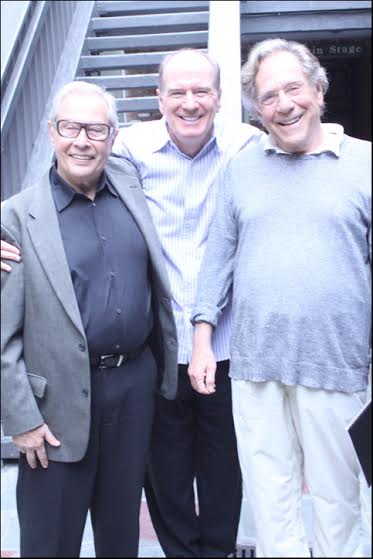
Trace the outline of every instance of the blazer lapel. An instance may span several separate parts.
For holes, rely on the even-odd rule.
[[[41,184],[34,189],[35,195],[29,211],[30,217],[28,228],[33,245],[43,268],[52,287],[65,310],[74,324],[83,335],[85,335],[79,309],[77,302],[65,253],[57,216],[56,210],[51,191],[48,173],[42,180]]]

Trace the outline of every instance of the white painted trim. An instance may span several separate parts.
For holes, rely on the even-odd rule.
[[[240,79],[241,57],[240,30],[240,2],[236,0],[222,1],[214,0],[210,1],[209,16],[209,26],[208,51],[211,56],[216,59],[220,66],[221,70],[222,102],[222,106],[220,112],[220,117],[225,125],[225,121],[230,125],[242,122],[241,93]]]

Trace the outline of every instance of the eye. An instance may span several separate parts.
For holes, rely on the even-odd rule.
[[[195,91],[194,94],[199,97],[202,97],[208,95],[209,91],[204,89],[202,89]]]
[[[261,98],[261,104],[265,105],[269,105],[275,102],[276,99],[278,94],[274,92],[271,92]]]
[[[66,122],[68,123],[63,123],[63,127],[64,129],[74,131],[80,129],[80,126],[76,123],[72,123]]]
[[[175,91],[171,93],[170,96],[171,97],[175,99],[181,98],[182,97],[184,93],[180,91]]]
[[[295,95],[299,94],[302,90],[302,85],[300,84],[295,84],[286,89],[286,93],[293,95]]]
[[[106,132],[106,128],[104,126],[94,125],[88,127],[89,132],[98,133],[96,134],[101,134]]]

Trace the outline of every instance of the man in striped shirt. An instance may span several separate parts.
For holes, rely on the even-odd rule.
[[[197,279],[224,169],[231,157],[261,133],[258,129],[246,124],[223,129],[216,116],[220,107],[220,73],[218,65],[207,54],[194,50],[184,50],[166,56],[161,65],[158,95],[162,120],[139,123],[121,130],[114,145],[114,152],[128,158],[137,166],[152,217],[160,238],[171,285],[179,348],[179,387],[176,399],[171,401],[158,395],[146,486],[146,496],[154,527],[165,554],[170,557],[225,557],[234,551],[241,506],[241,480],[232,415],[229,370],[229,347],[230,311],[226,312],[214,333],[213,344],[218,363],[215,394],[202,395],[192,390],[187,371],[191,356],[193,331],[190,318],[196,295]],[[195,488],[197,492],[198,512],[195,503]],[[10,257],[4,250],[1,257]]]
[[[223,130],[215,118],[220,106],[219,66],[209,57],[198,51],[185,50],[167,56],[161,65],[158,96],[162,120],[136,124],[120,131],[114,151],[130,158],[138,167],[148,204],[161,241],[171,285],[179,348],[179,386],[177,398],[173,401],[158,397],[146,487],[147,502],[158,538],[167,556],[184,557],[223,557],[234,551],[241,504],[241,480],[231,408],[231,389],[229,376],[229,346],[230,312],[226,313],[214,334],[213,344],[219,361],[216,378],[217,392],[206,397],[192,390],[187,371],[191,355],[193,331],[190,318],[196,295],[197,279],[224,167],[232,156],[261,132],[245,123],[231,130]],[[199,516],[196,513],[193,482],[195,478],[198,497]]]

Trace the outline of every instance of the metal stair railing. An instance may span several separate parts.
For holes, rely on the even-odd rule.
[[[80,2],[76,1],[32,1],[27,24],[21,28],[16,47],[12,52],[12,57],[2,78],[1,119],[1,152],[2,156],[1,177],[1,200],[5,199],[31,184],[43,171],[50,162],[52,155],[46,127],[46,112],[56,89],[68,81],[74,79],[87,28],[94,5],[93,1]]]

